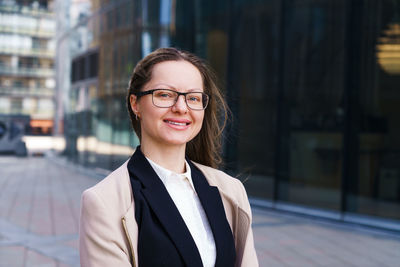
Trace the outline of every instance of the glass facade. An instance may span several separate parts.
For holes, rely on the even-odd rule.
[[[67,145],[66,153],[71,159],[86,165],[108,169],[114,169],[127,159],[138,141],[132,132],[125,104],[125,96],[130,75],[136,62],[157,47],[172,46],[188,50],[208,60],[219,76],[233,116],[226,130],[224,146],[225,170],[241,179],[255,202],[263,201],[274,206],[289,206],[325,212],[336,218],[364,222],[369,219],[388,228],[400,230],[400,1],[394,0],[224,0],[220,1],[138,0],[134,1],[88,1],[85,10],[75,24],[65,28],[65,34],[57,43],[66,46],[71,56],[59,68],[68,69],[70,74],[58,79],[60,97],[63,106],[59,118],[63,122]]]

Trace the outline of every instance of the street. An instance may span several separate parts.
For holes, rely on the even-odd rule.
[[[60,267],[79,266],[78,237],[78,229],[80,198],[82,191],[100,181],[99,175],[72,164],[59,157],[53,156],[19,158],[12,156],[0,156],[0,266],[56,266]],[[271,210],[253,209],[253,229],[260,266],[399,266],[400,258],[400,235],[387,233],[344,224],[318,221],[303,217],[286,214]]]

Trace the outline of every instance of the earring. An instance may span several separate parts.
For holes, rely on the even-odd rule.
[[[138,115],[135,113],[136,120],[138,120]]]

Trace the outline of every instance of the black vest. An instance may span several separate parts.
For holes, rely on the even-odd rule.
[[[193,239],[184,221],[164,185],[142,153],[139,146],[134,153],[128,163],[128,168],[135,205],[135,218],[138,225],[138,260],[139,266],[147,267],[168,266],[172,266],[176,267],[180,266],[199,267],[203,266],[199,252]],[[228,267],[234,265],[236,255],[232,232],[226,217],[221,197],[217,188],[209,185],[202,172],[188,159],[186,159],[190,166],[193,183],[198,196],[207,216],[214,238],[217,252],[215,266]]]

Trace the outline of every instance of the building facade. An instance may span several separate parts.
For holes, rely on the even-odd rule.
[[[166,0],[108,1],[86,1],[85,10],[75,24],[65,28],[56,45],[67,49],[58,51],[58,57],[70,54],[69,60],[57,60],[64,71],[57,79],[60,112],[67,142],[66,154],[74,161],[97,168],[114,169],[127,159],[138,142],[130,126],[125,101],[130,75],[137,61],[158,47],[172,46],[191,51],[206,59],[218,74],[233,116],[225,132],[224,152],[225,170],[243,181],[254,204],[381,227],[400,231],[400,0],[252,0],[192,1]]]
[[[0,114],[14,116],[31,116],[27,128],[27,134],[51,134],[53,127],[54,107],[54,90],[55,86],[54,75],[54,61],[55,51],[54,43],[55,27],[54,14],[52,8],[53,0],[31,1],[22,1],[6,0],[0,2]]]

